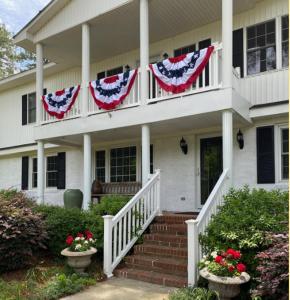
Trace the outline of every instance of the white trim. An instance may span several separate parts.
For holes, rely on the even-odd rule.
[[[274,137],[275,142],[275,183],[288,183],[289,179],[282,179],[282,139],[281,132],[282,134],[282,129],[287,129],[289,128],[288,124],[282,124],[280,125],[276,125],[274,128],[275,139]]]
[[[281,70],[282,68],[282,24],[281,20],[282,18],[281,16],[277,16],[275,19],[275,23],[276,47],[276,68],[277,70]]]

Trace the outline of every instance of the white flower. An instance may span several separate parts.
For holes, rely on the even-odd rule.
[[[200,262],[203,263],[205,262],[205,259],[201,259]]]
[[[88,241],[85,241],[84,244],[88,244]]]
[[[206,260],[205,265],[209,265],[209,263],[211,262],[207,261]]]
[[[82,237],[79,239],[83,240],[86,238]]]
[[[75,241],[79,241],[80,239],[80,237],[76,237],[75,240]]]
[[[80,249],[82,247],[81,244],[77,244],[75,247],[75,249]]]
[[[212,257],[215,258],[217,257],[217,252],[215,251],[214,250],[211,254]]]
[[[91,238],[88,240],[92,243],[96,242],[95,241],[95,240]]]

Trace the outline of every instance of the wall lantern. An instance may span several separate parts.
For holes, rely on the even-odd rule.
[[[243,134],[239,128],[239,130],[237,134],[237,141],[239,145],[239,148],[242,149],[244,148],[244,139]]]
[[[188,151],[188,147],[187,143],[183,137],[182,138],[180,141],[180,147],[183,153],[186,155]]]

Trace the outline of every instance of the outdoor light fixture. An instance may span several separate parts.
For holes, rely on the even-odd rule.
[[[163,55],[163,59],[166,60],[164,59],[168,59],[169,55],[165,52]]]
[[[187,143],[183,137],[182,138],[180,141],[180,147],[183,153],[186,155],[188,151],[188,147]]]
[[[242,149],[244,148],[244,139],[243,134],[239,128],[239,130],[237,134],[237,141],[239,145],[239,148]]]

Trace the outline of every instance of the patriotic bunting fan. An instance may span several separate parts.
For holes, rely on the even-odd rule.
[[[130,70],[132,71],[127,71],[123,73],[102,79],[90,82],[90,90],[93,97],[98,107],[107,110],[113,109],[121,103],[123,102],[126,97],[130,92],[135,80],[137,74],[137,70]]]
[[[62,119],[63,118],[65,113],[69,111],[73,105],[78,95],[80,89],[80,85],[76,86],[57,91],[54,93],[50,93],[43,96],[42,97],[42,101],[45,109],[50,115],[54,116],[58,119]]]
[[[214,46],[210,46],[210,47],[186,54],[173,58],[169,58],[157,63],[149,65],[157,81],[161,88],[169,92],[176,93],[184,92],[192,83],[196,81],[197,77],[201,74],[204,68],[208,62],[212,52],[213,52]]]

